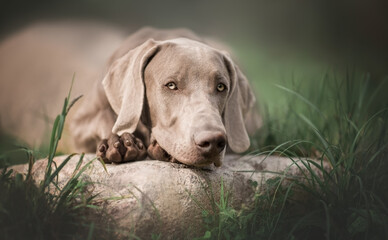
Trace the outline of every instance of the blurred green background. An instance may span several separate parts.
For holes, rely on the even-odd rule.
[[[30,24],[41,21],[72,20],[91,20],[120,27],[130,33],[145,25],[163,28],[186,27],[203,36],[212,37],[230,45],[234,56],[243,71],[253,84],[260,103],[265,103],[270,114],[283,111],[287,102],[284,91],[274,86],[276,84],[287,86],[303,86],[305,82],[320,81],[327,73],[332,78],[345,76],[347,72],[367,74],[369,82],[376,87],[386,77],[388,62],[388,6],[388,2],[375,0],[365,1],[328,0],[324,1],[312,0],[297,0],[291,1],[281,0],[271,1],[265,0],[249,1],[207,1],[203,0],[193,1],[179,0],[159,1],[139,1],[117,0],[110,1],[96,0],[70,0],[66,1],[40,0],[32,1],[24,0],[2,1],[0,11],[0,39]],[[298,87],[300,91],[305,90]]]
[[[145,25],[164,28],[187,27],[202,35],[214,37],[230,45],[234,50],[234,54],[247,76],[255,85],[256,92],[264,99],[272,98],[271,102],[282,99],[273,97],[274,91],[271,87],[273,83],[287,81],[294,79],[304,80],[320,79],[324,74],[333,72],[342,74],[346,71],[369,73],[372,84],[377,85],[386,75],[388,63],[388,16],[387,12],[388,2],[375,0],[365,1],[328,0],[324,1],[312,0],[298,0],[290,1],[282,0],[270,1],[266,0],[248,1],[207,1],[203,0],[193,1],[179,0],[159,1],[139,1],[117,0],[110,1],[96,0],[70,0],[66,1],[44,0],[30,1],[26,0],[2,1],[0,9],[0,39],[15,31],[37,21],[49,21],[67,19],[93,20],[118,26],[128,30],[128,34]]]
[[[50,0],[18,0],[8,1],[2,0],[0,10],[0,30],[2,38],[7,34],[32,22],[40,20],[47,21],[61,19],[90,19],[110,23],[124,27],[130,32],[144,25],[167,28],[178,27],[187,27],[199,33],[216,37],[231,44],[245,47],[253,55],[259,55],[267,61],[284,61],[288,58],[295,59],[312,57],[315,61],[324,63],[331,67],[354,67],[378,76],[384,75],[388,60],[388,26],[387,1],[371,0],[367,1],[357,0],[328,0],[324,1],[312,0],[298,0],[290,1],[282,0],[270,1],[266,0],[248,1],[207,1],[203,0],[193,1],[182,0],[156,1],[140,1],[118,0],[109,1],[97,0],[70,0],[66,1]]]

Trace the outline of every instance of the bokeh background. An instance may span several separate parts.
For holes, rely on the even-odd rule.
[[[291,72],[298,75],[298,68],[302,65],[305,74],[318,65],[328,70],[350,68],[370,73],[375,80],[385,76],[388,62],[388,2],[377,0],[321,0],[298,0],[290,1],[282,0],[270,1],[266,0],[238,1],[227,0],[221,1],[211,1],[201,0],[195,1],[179,0],[157,1],[140,1],[118,0],[109,1],[97,0],[73,0],[63,1],[41,0],[32,1],[26,0],[2,1],[0,9],[0,37],[3,38],[9,34],[34,22],[68,19],[88,19],[119,26],[131,32],[145,25],[164,28],[187,27],[200,34],[215,37],[231,45],[236,51],[235,55],[239,58],[248,74],[258,78],[270,78],[287,77]],[[280,75],[277,65],[282,69]],[[261,74],[255,73],[260,68]]]
[[[187,27],[201,34],[211,35],[230,43],[238,43],[247,47],[256,46],[260,51],[260,55],[269,52],[271,57],[275,57],[283,59],[287,57],[313,57],[317,61],[322,61],[330,66],[350,66],[379,75],[384,75],[388,60],[388,2],[378,0],[328,0],[324,1],[314,0],[298,0],[290,1],[282,0],[270,1],[266,0],[246,1],[234,1],[230,0],[220,1],[210,1],[202,0],[194,1],[180,0],[158,1],[140,1],[118,0],[109,1],[97,0],[70,0],[66,1],[40,0],[33,1],[23,0],[6,1],[2,0],[0,10],[0,28],[2,37],[34,21],[49,21],[61,19],[90,19],[121,26],[130,32],[144,25],[167,28],[176,27]]]

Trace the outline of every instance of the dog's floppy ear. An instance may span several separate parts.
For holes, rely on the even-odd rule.
[[[225,63],[228,69],[231,83],[230,88],[229,96],[226,105],[224,113],[224,121],[227,133],[229,146],[234,152],[239,153],[246,151],[250,147],[250,142],[245,123],[245,118],[250,111],[254,110],[256,99],[254,94],[252,91],[248,81],[236,65],[231,60],[227,53],[223,54]]]
[[[142,113],[145,92],[144,79],[143,80],[144,70],[150,59],[155,55],[158,50],[158,45],[154,40],[150,39],[113,62],[110,67],[105,77],[102,82],[108,100],[112,108],[117,115],[117,119],[111,131],[120,135],[124,132],[128,132],[132,133],[135,131]]]

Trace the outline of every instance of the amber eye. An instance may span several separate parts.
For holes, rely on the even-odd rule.
[[[174,82],[170,82],[165,85],[165,86],[172,90],[177,90],[177,87],[175,83]]]
[[[220,82],[217,86],[217,90],[218,92],[222,92],[226,90],[226,88],[225,84],[221,83]]]

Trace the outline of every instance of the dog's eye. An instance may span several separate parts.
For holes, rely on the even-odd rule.
[[[165,86],[172,90],[177,90],[177,87],[175,83],[174,82],[170,82],[165,85]]]
[[[225,84],[221,83],[220,82],[217,86],[217,90],[218,92],[222,92],[226,90],[226,88]]]

